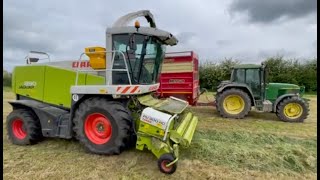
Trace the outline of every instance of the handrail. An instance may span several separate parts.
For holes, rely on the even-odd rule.
[[[76,76],[75,85],[78,85],[79,73],[80,72],[98,72],[105,71],[106,73],[105,80],[105,84],[110,85],[110,81],[107,80],[107,72],[112,71],[123,71],[127,72],[129,83],[131,85],[132,85],[131,78],[129,72],[128,67],[125,56],[123,52],[118,50],[114,50],[112,51],[101,51],[91,52],[81,53],[80,57],[79,58],[78,62],[81,62],[82,58],[83,55],[86,54],[91,53],[89,54],[100,53],[105,53],[105,54],[109,53],[113,53],[111,64],[111,68],[109,68],[109,67],[103,70],[81,70],[79,65],[76,69]],[[118,52],[122,55],[125,65],[125,69],[113,69],[114,60],[116,52]],[[107,59],[105,59],[105,63],[107,64]]]

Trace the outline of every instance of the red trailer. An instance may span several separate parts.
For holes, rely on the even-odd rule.
[[[198,99],[200,94],[199,77],[198,65],[199,61],[198,59],[198,55],[192,51],[188,51],[184,52],[178,52],[166,53],[166,56],[162,66],[162,69],[160,77],[160,86],[157,92],[158,96],[165,98],[166,97],[173,96],[188,101],[190,105],[195,105]]]

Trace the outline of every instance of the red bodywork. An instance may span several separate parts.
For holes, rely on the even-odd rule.
[[[158,90],[157,89],[157,94],[162,98],[166,98],[172,96],[188,101],[190,105],[196,105],[198,99],[200,94],[199,79],[198,65],[199,61],[198,59],[198,55],[192,51],[186,52],[180,52],[166,53],[166,56],[162,66],[162,69],[160,77],[160,86]]]

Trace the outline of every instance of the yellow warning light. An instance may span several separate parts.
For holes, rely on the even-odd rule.
[[[139,21],[135,21],[135,25],[134,23],[135,27],[136,28],[138,28],[136,29],[140,28],[140,24]]]

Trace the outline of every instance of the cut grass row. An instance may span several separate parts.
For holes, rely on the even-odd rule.
[[[317,138],[298,139],[284,136],[274,135],[266,133],[258,133],[260,134],[237,131],[237,132],[210,130],[197,131],[194,137],[192,146],[188,149],[182,150],[182,157],[188,157],[193,159],[197,159],[209,162],[215,165],[221,165],[230,167],[236,170],[246,169],[270,172],[281,172],[289,174],[293,172],[303,173],[310,172],[316,172],[317,166],[316,160],[317,158]]]

